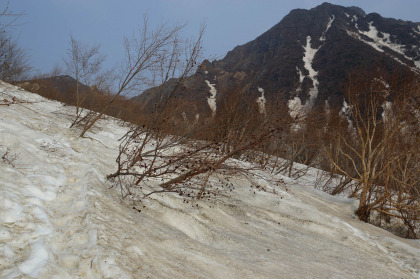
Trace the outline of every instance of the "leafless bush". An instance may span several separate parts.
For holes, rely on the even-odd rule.
[[[4,32],[7,29],[13,27],[17,24],[17,20],[22,16],[22,13],[18,13],[10,11],[9,6],[9,1],[7,0],[6,1],[2,0],[1,2],[0,0],[0,32]]]
[[[70,46],[67,52],[66,66],[69,73],[74,76],[76,80],[75,97],[75,116],[71,124],[70,128],[81,123],[88,123],[90,119],[96,116],[95,111],[84,111],[84,105],[86,100],[93,90],[93,86],[97,87],[105,77],[110,78],[110,72],[102,72],[102,65],[105,59],[105,57],[99,53],[99,45],[91,46],[78,41],[71,35],[70,38]]]
[[[200,57],[202,50],[202,38],[205,28],[204,24],[201,28],[197,40],[193,41],[185,40],[181,39],[180,35],[183,25],[176,25],[173,27],[169,27],[165,24],[161,25],[154,30],[151,30],[146,17],[144,19],[143,27],[139,29],[138,33],[131,38],[125,38],[124,43],[126,57],[124,62],[121,67],[120,73],[118,78],[119,82],[118,90],[108,102],[103,107],[96,116],[87,122],[80,135],[82,137],[94,124],[97,120],[101,118],[116,100],[122,95],[135,91],[139,92],[143,89],[165,82],[172,78],[177,78],[178,84],[196,68],[198,56]],[[162,102],[163,107],[166,101]],[[169,100],[170,96],[165,98]]]
[[[9,10],[9,1],[0,1],[0,72],[0,79],[6,81],[10,82],[25,79],[31,68],[29,65],[29,60],[25,51],[19,47],[15,39],[14,40],[9,29],[14,27],[18,19],[22,14],[18,13],[14,13]]]
[[[9,82],[21,80],[27,78],[27,75],[31,68],[28,61],[29,61],[28,57],[24,50],[19,47],[17,43],[9,34],[5,32],[0,32],[0,79]]]
[[[232,92],[236,102],[226,101],[225,105],[229,107],[228,111],[220,108],[220,119],[217,115],[192,124],[177,120],[177,106],[168,101],[156,110],[149,124],[141,126],[135,126],[122,138],[119,155],[117,159],[117,171],[107,177],[113,179],[121,188],[123,195],[133,195],[140,193],[144,197],[154,193],[169,192],[175,192],[189,197],[200,198],[208,197],[215,193],[211,189],[210,179],[218,174],[237,174],[246,175],[250,167],[231,159],[247,156],[248,152],[256,150],[276,134],[277,130],[269,125],[267,121],[258,114],[254,114],[248,110],[242,110],[239,96]],[[176,130],[172,129],[176,120]],[[228,118],[230,121],[221,121]]]
[[[318,138],[320,120],[316,117],[320,114],[316,110],[310,111],[304,116],[290,117],[288,106],[277,105],[284,103],[282,100],[271,100],[277,107],[267,107],[267,116],[271,124],[279,128],[280,134],[273,138],[266,145],[263,152],[268,155],[263,161],[266,167],[274,174],[281,174],[286,175],[292,178],[298,178],[306,174],[308,170],[318,164],[320,144]]]

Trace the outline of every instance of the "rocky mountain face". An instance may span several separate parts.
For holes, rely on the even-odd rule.
[[[205,112],[210,113],[216,111],[218,102],[233,88],[239,88],[257,100],[266,102],[272,99],[288,102],[292,100],[308,107],[323,103],[327,100],[331,104],[341,104],[343,99],[343,85],[350,71],[369,65],[379,65],[387,71],[400,71],[420,73],[420,23],[381,17],[378,13],[366,14],[362,9],[355,7],[345,7],[325,3],[310,10],[300,9],[293,10],[277,24],[256,39],[243,45],[236,47],[222,59],[211,62],[206,59],[199,67],[195,74],[184,80],[175,93],[176,97],[192,103],[190,113]],[[175,80],[170,83],[147,90],[134,99],[149,106],[157,101],[162,95],[170,92]]]

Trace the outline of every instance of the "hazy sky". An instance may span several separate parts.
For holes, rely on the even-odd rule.
[[[49,72],[55,64],[63,64],[63,58],[69,45],[70,32],[78,40],[93,44],[101,44],[101,52],[106,55],[108,65],[113,65],[122,59],[123,55],[122,41],[124,36],[130,35],[142,21],[143,15],[147,14],[151,23],[156,24],[160,22],[179,23],[187,23],[186,33],[193,37],[197,34],[201,23],[206,20],[207,26],[204,42],[205,56],[210,57],[223,58],[228,51],[255,38],[277,23],[293,9],[299,8],[310,9],[324,2],[320,0],[179,0],[9,0],[9,7],[14,12],[24,12],[19,25],[14,27],[12,31],[19,41],[20,46],[28,51],[33,68],[43,72]],[[420,22],[420,0],[362,0],[346,1],[328,1],[331,3],[346,6],[357,6],[363,8],[366,13],[376,12],[385,17],[391,17]],[[0,0],[1,9],[5,6],[6,0]]]

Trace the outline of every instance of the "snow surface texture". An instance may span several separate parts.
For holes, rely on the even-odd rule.
[[[212,116],[214,117],[216,113],[216,99],[217,91],[215,87],[215,84],[211,84],[210,81],[206,80],[205,81],[210,89],[210,97],[208,97],[207,101],[209,106],[212,111]]]
[[[249,182],[239,178],[230,180],[235,187],[230,197],[221,197],[209,202],[200,201],[186,204],[181,197],[170,194],[152,196],[141,205],[120,197],[118,189],[110,188],[105,176],[114,170],[118,147],[118,139],[127,130],[114,119],[102,120],[87,134],[87,138],[79,138],[77,131],[68,128],[70,121],[69,114],[74,113],[74,108],[50,101],[2,82],[0,86],[0,99],[13,99],[35,101],[35,103],[0,106],[0,155],[4,155],[7,148],[18,157],[13,162],[14,167],[0,157],[0,278],[262,278],[419,278],[420,241],[401,239],[381,229],[359,221],[353,215],[354,201],[343,197],[332,197],[313,188],[316,170],[297,180],[281,177],[273,177],[261,171],[258,183],[267,191],[258,191],[249,187]],[[272,179],[283,179],[284,183],[274,186]],[[211,181],[214,187],[218,186],[217,181]]]

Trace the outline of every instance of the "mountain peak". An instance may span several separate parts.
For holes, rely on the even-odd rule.
[[[360,8],[355,6],[352,6],[347,8],[352,11],[357,15],[364,17],[366,16],[366,14],[364,10]]]
[[[328,2],[325,2],[309,10],[311,12],[324,11],[332,13],[343,14],[345,13],[358,16],[361,17],[365,17],[366,15],[365,11],[362,9],[358,7],[354,6],[346,7],[334,4],[332,4]]]
[[[247,91],[251,96],[258,97],[260,88],[264,90],[265,97],[287,101],[297,97],[306,105],[324,104],[327,99],[331,103],[341,104],[344,96],[343,86],[349,73],[357,69],[371,65],[379,65],[390,72],[398,71],[420,73],[420,28],[418,24],[406,21],[384,18],[375,13],[366,14],[360,7],[344,7],[326,2],[310,10],[300,9],[293,10],[277,24],[254,40],[233,49],[223,59],[210,63],[206,61],[184,85],[182,95],[186,98],[198,100],[202,103],[201,110],[210,111],[206,107],[210,89],[207,83],[212,84],[212,89],[223,90],[235,86]],[[153,94],[147,91],[141,95]],[[218,96],[223,96],[222,91]]]

